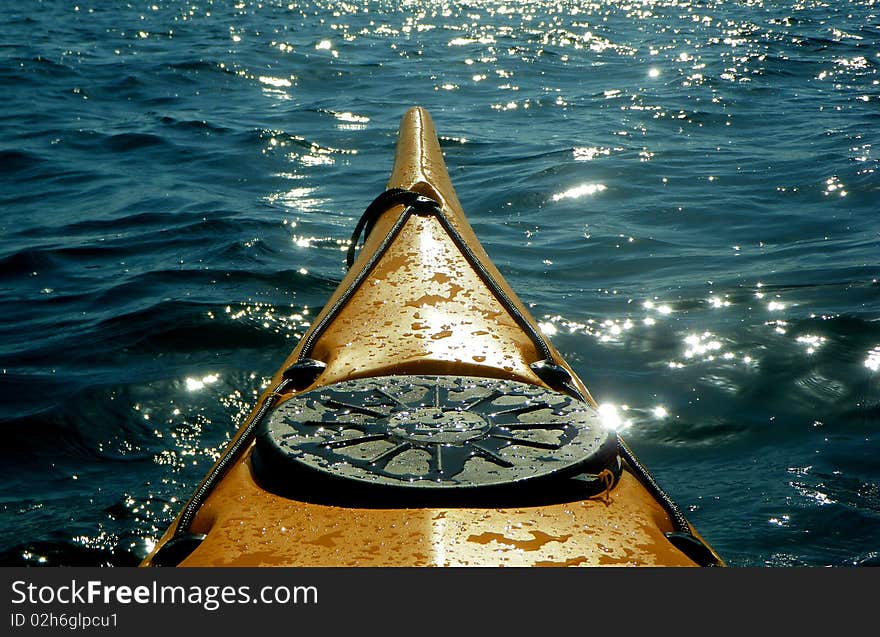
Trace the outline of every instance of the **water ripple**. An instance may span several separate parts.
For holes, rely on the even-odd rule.
[[[396,125],[406,107],[421,103],[433,114],[457,191],[486,249],[600,402],[616,409],[633,447],[712,544],[735,565],[834,565],[876,562],[876,436],[880,359],[876,157],[878,11],[870,0],[834,3],[708,1],[468,3],[243,1],[205,5],[169,3],[108,7],[44,1],[37,10],[23,4],[5,16],[0,75],[6,101],[0,117],[0,228],[7,239],[0,251],[0,383],[5,397],[0,420],[23,452],[7,459],[0,517],[0,562],[10,564],[133,564],[173,517],[261,388],[344,274],[343,253],[355,218],[387,182]]]

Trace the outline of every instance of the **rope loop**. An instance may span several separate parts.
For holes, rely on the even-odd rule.
[[[359,219],[355,227],[350,240],[346,256],[346,265],[350,270],[354,263],[356,250],[362,235],[364,242],[372,231],[379,216],[396,205],[403,205],[408,208],[421,209],[439,210],[440,205],[437,201],[413,191],[397,188],[392,188],[382,193],[371,202]]]
[[[610,494],[615,482],[615,475],[612,469],[606,468],[595,475],[595,480],[602,483],[603,487],[604,487],[602,491],[591,496],[591,499],[600,499],[606,505],[610,505]]]

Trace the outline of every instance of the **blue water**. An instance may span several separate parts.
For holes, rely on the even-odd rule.
[[[488,252],[605,409],[617,414],[629,444],[725,560],[734,566],[842,566],[877,563],[880,537],[880,238],[876,213],[880,187],[880,11],[871,0],[840,1],[435,2],[87,2],[48,1],[11,4],[0,25],[0,373],[0,562],[7,565],[135,565],[163,532],[345,272],[343,250],[357,217],[389,177],[398,120],[410,105],[423,104],[434,118],[458,194]]]

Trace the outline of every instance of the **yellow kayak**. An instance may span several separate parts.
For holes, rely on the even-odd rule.
[[[347,274],[293,352],[288,356],[237,433],[142,566],[719,566],[724,565],[614,430],[604,425],[588,389],[556,350],[481,247],[452,188],[432,120],[423,108],[412,108],[402,119],[389,187],[369,205],[354,230]]]

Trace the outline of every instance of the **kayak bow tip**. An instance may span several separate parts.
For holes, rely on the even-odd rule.
[[[401,120],[398,133],[395,160],[387,187],[410,190],[434,199],[449,211],[453,211],[458,215],[462,215],[461,207],[451,182],[433,121],[427,110],[420,106],[414,106],[407,110]]]

